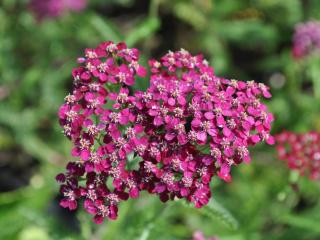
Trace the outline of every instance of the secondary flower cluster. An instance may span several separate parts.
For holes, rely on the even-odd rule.
[[[278,153],[280,159],[286,161],[289,168],[295,170],[299,171],[301,175],[307,175],[311,179],[315,180],[320,178],[320,134],[316,132],[303,133],[299,134],[291,132],[284,132],[276,136],[277,146],[276,146]]]
[[[293,47],[292,51],[295,58],[302,58],[310,54],[315,51],[320,51],[320,22],[316,21],[308,21],[310,22],[302,23],[298,24],[295,29],[295,33],[293,39]]]
[[[209,185],[214,174],[226,181],[231,181],[230,169],[234,166],[250,160],[248,147],[264,140],[273,145],[274,139],[269,133],[273,116],[267,110],[266,106],[260,102],[260,97],[271,98],[268,88],[262,84],[232,80],[217,77],[201,55],[193,56],[185,50],[170,52],[157,61],[150,59],[150,87],[145,91],[132,92],[131,88],[137,76],[144,77],[147,73],[146,69],[138,63],[139,55],[138,49],[130,49],[123,43],[104,42],[95,49],[86,49],[84,57],[77,59],[81,66],[73,70],[74,90],[65,100],[59,111],[60,122],[65,134],[73,143],[72,155],[79,159],[68,164],[66,173],[57,175],[57,179],[61,184],[61,191],[64,196],[61,202],[62,206],[71,209],[76,209],[78,199],[84,199],[84,208],[93,215],[96,223],[101,223],[105,217],[116,219],[118,203],[122,200],[138,197],[140,190],[159,195],[162,201],[184,198],[199,207],[208,203],[211,193]]]
[[[77,12],[81,11],[85,8],[87,4],[87,0],[31,0],[30,5],[31,10],[32,10],[38,19],[41,20],[47,17],[50,18],[54,18],[59,17],[65,13],[71,11]]]

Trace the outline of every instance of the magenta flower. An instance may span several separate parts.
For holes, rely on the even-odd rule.
[[[242,162],[250,163],[250,154],[248,148],[264,140],[271,145],[274,141],[270,133],[273,117],[264,104],[260,102],[260,98],[271,98],[268,87],[260,83],[231,80],[217,77],[201,55],[193,56],[184,50],[167,53],[160,61],[150,60],[149,64],[151,69],[150,86],[145,93],[140,91],[133,93],[128,89],[135,83],[137,76],[142,77],[147,74],[146,69],[139,64],[139,53],[137,49],[130,49],[123,43],[104,42],[94,49],[85,49],[85,56],[78,59],[80,66],[72,71],[74,82],[74,91],[65,98],[65,103],[60,107],[58,115],[65,134],[73,143],[72,155],[78,160],[68,164],[66,173],[57,175],[57,181],[61,183],[61,191],[64,196],[60,205],[73,211],[78,205],[77,201],[82,199],[87,213],[92,214],[95,223],[101,223],[104,218],[116,219],[119,202],[139,196],[141,190],[158,195],[162,202],[175,199],[185,199],[199,208],[207,204],[211,196],[210,184],[212,177],[216,175],[227,182],[231,181],[231,169]],[[113,183],[107,186],[106,181]]]
[[[186,50],[175,52],[168,52],[160,61],[154,60],[149,61],[151,69],[150,86],[145,93],[137,92],[135,104],[138,110],[138,115],[143,116],[140,123],[149,137],[149,146],[144,155],[140,170],[143,179],[152,179],[152,184],[143,184],[140,188],[148,190],[148,192],[158,194],[163,201],[175,198],[184,198],[194,203],[197,208],[207,204],[211,195],[209,184],[212,177],[216,175],[227,182],[231,181],[231,168],[243,162],[250,163],[250,157],[248,147],[264,140],[269,144],[273,144],[274,140],[270,133],[271,123],[274,117],[267,110],[267,106],[260,102],[260,97],[270,98],[271,96],[266,85],[259,83],[230,80],[217,77],[201,55],[195,56],[190,55]],[[207,153],[200,149],[208,149]]]
[[[143,126],[136,123],[138,115],[133,103],[135,98],[129,93],[128,86],[134,84],[135,75],[141,74],[142,67],[138,64],[139,56],[137,50],[128,49],[124,43],[116,44],[109,42],[101,43],[96,49],[86,49],[84,57],[77,59],[81,66],[73,70],[74,86],[73,93],[67,96],[59,111],[60,123],[64,129],[64,133],[74,144],[71,154],[79,159],[75,162],[68,164],[67,173],[57,175],[57,179],[61,184],[61,191],[64,196],[61,202],[61,206],[74,210],[77,206],[77,200],[84,199],[84,207],[88,213],[93,214],[95,223],[101,223],[105,217],[116,220],[118,203],[129,198],[135,198],[139,196],[139,190],[140,179],[137,173],[128,169],[127,158],[131,154],[143,155],[148,143],[142,136]],[[86,178],[86,183],[80,185],[79,178]],[[107,179],[112,179],[112,187],[106,185]],[[119,92],[110,92],[110,89],[120,89]]]
[[[316,21],[308,21],[310,22],[300,23],[296,26],[294,35],[293,40],[293,45],[292,52],[294,57],[298,59],[306,56],[309,55],[314,52],[319,52],[320,50],[320,22]]]
[[[320,178],[320,134],[316,132],[312,132],[299,134],[286,131],[276,136],[277,144],[276,148],[277,148],[279,159],[286,161],[289,168],[293,170],[299,171],[299,174],[309,176],[310,179],[315,180]]]
[[[30,8],[35,15],[38,20],[42,20],[45,18],[56,18],[61,16],[67,12],[72,11],[77,12],[81,11],[85,8],[87,4],[87,0],[31,0],[30,4]]]

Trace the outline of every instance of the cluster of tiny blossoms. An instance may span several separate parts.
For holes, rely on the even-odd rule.
[[[153,183],[142,186],[150,192],[159,194],[162,200],[177,198],[185,198],[199,207],[207,204],[211,195],[210,186],[211,178],[216,174],[222,179],[228,182],[231,181],[230,171],[232,167],[241,163],[250,161],[248,146],[253,145],[263,140],[273,145],[273,137],[269,135],[270,129],[270,124],[273,120],[272,114],[268,113],[265,105],[259,101],[260,95],[267,98],[271,96],[266,86],[252,81],[246,83],[239,81],[220,78],[214,75],[214,71],[200,55],[194,57],[184,50],[176,52],[170,52],[158,61],[154,60],[148,61],[151,69],[150,86],[146,92],[136,93],[136,107],[143,118],[140,124],[144,126],[145,132],[149,139],[148,150],[144,155],[140,170]]]
[[[299,134],[291,132],[284,132],[276,136],[277,148],[279,159],[283,160],[287,162],[289,168],[293,170],[299,171],[301,175],[307,175],[311,179],[315,180],[320,178],[320,134],[316,132],[312,132]]]
[[[71,11],[77,12],[81,11],[85,8],[87,4],[87,0],[31,0],[30,5],[30,7],[33,12],[37,18],[37,19],[41,20],[45,18],[55,18],[59,17],[65,13]]]
[[[320,51],[320,22],[316,21],[308,21],[310,22],[302,23],[298,24],[295,29],[295,32],[293,40],[293,47],[292,51],[295,58],[302,58],[309,55],[310,54],[315,51]]]
[[[94,216],[95,223],[101,223],[105,217],[115,219],[117,215],[117,206],[120,200],[126,200],[129,196],[133,198],[138,197],[139,192],[138,179],[134,172],[126,170],[127,157],[130,153],[143,151],[145,140],[140,134],[143,129],[141,125],[137,124],[137,115],[132,108],[134,99],[129,93],[129,86],[133,85],[136,75],[145,76],[146,72],[144,68],[138,64],[139,54],[137,50],[127,48],[124,43],[116,44],[109,42],[101,43],[96,49],[85,49],[85,57],[77,59],[83,65],[73,70],[74,86],[73,92],[65,98],[65,103],[60,108],[59,113],[60,123],[64,130],[64,134],[73,142],[72,156],[79,157],[77,161],[68,163],[66,174],[59,174],[56,179],[62,183],[61,190],[64,197],[60,204],[72,210],[76,208],[78,199],[84,199],[84,209]],[[83,177],[86,181],[85,185],[80,186],[79,182]]]
[[[64,196],[60,204],[70,210],[77,208],[78,200],[82,199],[87,212],[94,215],[95,223],[101,223],[105,217],[112,219],[117,218],[117,205],[122,200],[138,197],[140,190],[159,195],[162,201],[183,198],[199,207],[207,204],[211,195],[210,186],[211,179],[215,175],[226,181],[231,181],[230,169],[234,166],[250,160],[248,147],[264,140],[273,145],[273,137],[269,135],[273,116],[267,110],[266,106],[260,102],[260,97],[271,98],[268,88],[262,84],[232,80],[217,77],[201,55],[193,56],[184,50],[168,53],[158,61],[150,59],[150,86],[145,92],[139,91],[134,93],[129,87],[133,85],[137,76],[144,77],[147,72],[138,62],[139,54],[137,49],[130,49],[123,43],[115,44],[111,42],[101,43],[96,49],[86,49],[85,57],[77,59],[81,66],[73,70],[74,90],[65,100],[59,111],[60,124],[64,129],[64,133],[73,143],[72,155],[79,160],[68,163],[66,173],[57,175],[57,179],[61,184],[61,191]]]

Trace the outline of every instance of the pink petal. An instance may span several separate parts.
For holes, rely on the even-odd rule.
[[[82,150],[80,155],[81,159],[85,161],[89,159],[90,155],[90,151],[86,149],[84,150]]]
[[[93,220],[95,220],[93,221],[97,224],[102,224],[104,220],[104,218],[100,215],[96,215]]]
[[[139,77],[145,77],[147,75],[147,71],[146,70],[143,66],[139,65],[138,64],[137,70],[136,68],[137,74]]]
[[[252,137],[251,135],[251,140],[253,143],[257,143],[261,141],[261,137],[260,139],[259,135],[253,135]]]
[[[197,139],[202,142],[206,142],[207,138],[207,133],[205,132],[198,132],[197,135]]]
[[[131,188],[129,191],[129,195],[131,198],[135,198],[139,197],[139,192],[138,188]]]
[[[270,145],[274,145],[275,144],[275,140],[273,136],[269,136],[266,140],[266,143]]]
[[[206,119],[211,120],[213,119],[215,115],[214,116],[213,112],[206,112],[204,115]]]
[[[175,104],[175,99],[174,98],[170,98],[168,99],[168,103],[170,106],[174,106]]]

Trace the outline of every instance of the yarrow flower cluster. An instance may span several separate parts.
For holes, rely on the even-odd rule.
[[[204,60],[201,55],[195,56],[190,55],[187,51],[169,52],[159,62],[152,59],[149,63],[151,69],[150,86],[146,92],[136,93],[136,106],[140,115],[145,119],[141,122],[149,139],[148,149],[143,157],[143,166],[139,169],[152,180],[152,185],[147,186],[147,191],[159,194],[161,199],[185,198],[199,207],[207,204],[211,195],[209,184],[213,175],[217,174],[220,178],[228,182],[231,181],[230,168],[242,162],[250,162],[248,146],[264,140],[271,144],[275,140],[269,135],[270,124],[273,119],[272,114],[268,113],[265,105],[261,103],[258,97],[261,95],[267,98],[271,97],[267,87],[262,84],[257,84],[252,81],[247,83],[239,81],[220,78],[214,75],[213,69]]]
[[[308,21],[310,22],[302,23],[298,24],[295,29],[295,33],[293,39],[293,56],[296,58],[302,58],[309,55],[310,54],[315,51],[320,51],[320,22],[318,21]]]
[[[77,12],[81,11],[85,8],[87,4],[87,0],[31,0],[30,5],[31,10],[32,10],[38,19],[41,20],[45,18],[55,18],[59,17],[67,12],[72,11]]]
[[[276,136],[277,147],[276,145],[279,158],[280,159],[287,162],[288,166],[290,169],[299,171],[301,175],[309,176],[309,178],[315,180],[320,178],[320,134],[316,132],[311,132],[298,134],[296,133],[286,131]]]
[[[101,223],[105,217],[115,219],[117,215],[117,206],[120,200],[126,200],[129,196],[133,198],[138,197],[139,191],[139,179],[136,172],[126,170],[127,164],[127,158],[130,153],[142,154],[147,141],[141,134],[143,127],[137,123],[138,116],[133,107],[134,97],[129,94],[129,86],[133,85],[136,75],[145,76],[146,72],[144,68],[138,64],[139,54],[137,50],[127,48],[124,43],[116,44],[109,42],[101,43],[96,49],[85,49],[85,57],[77,59],[83,65],[73,70],[74,86],[73,93],[65,97],[65,103],[60,108],[59,113],[60,123],[64,130],[64,134],[73,141],[72,155],[80,159],[75,162],[70,162],[67,167],[67,173],[58,175],[57,180],[62,183],[61,191],[65,198],[61,201],[61,205],[72,210],[76,208],[78,199],[84,199],[84,208],[91,214],[95,215],[94,219],[96,223]],[[79,186],[79,180],[84,177],[86,181],[85,186]],[[112,181],[109,187],[107,181]]]
[[[147,73],[146,69],[139,64],[139,53],[137,49],[130,49],[123,43],[104,42],[95,49],[86,49],[84,57],[77,59],[81,66],[73,70],[74,90],[65,100],[59,111],[60,122],[65,134],[73,143],[72,155],[79,160],[68,163],[66,173],[57,175],[57,179],[61,184],[61,192],[64,196],[61,205],[72,210],[76,208],[78,200],[83,199],[86,211],[94,215],[95,223],[101,223],[105,217],[112,219],[117,218],[117,208],[120,201],[138,197],[142,190],[159,196],[164,201],[183,198],[199,207],[207,204],[211,195],[209,184],[214,174],[227,182],[231,181],[231,168],[243,162],[251,162],[248,147],[264,140],[269,144],[273,144],[274,140],[270,133],[271,124],[273,117],[264,104],[260,102],[260,97],[271,98],[268,87],[263,84],[224,79],[216,76],[211,68],[201,55],[193,56],[185,50],[170,52],[158,60],[150,60],[150,87],[145,91],[132,92],[131,88],[137,76],[144,77]]]

